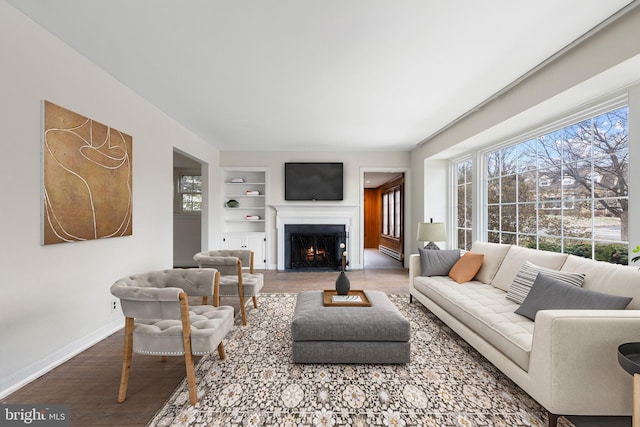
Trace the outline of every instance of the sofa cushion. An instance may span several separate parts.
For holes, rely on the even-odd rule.
[[[473,279],[489,285],[493,279],[511,246],[507,244],[492,243],[477,241],[472,244],[471,252],[479,253],[484,255],[483,263],[482,266]]]
[[[522,304],[515,312],[516,313],[533,320],[539,310],[557,309],[624,309],[630,302],[632,298],[610,295],[581,288],[567,283],[547,275],[544,273],[539,273],[529,293]]]
[[[475,253],[469,251],[464,254],[454,265],[449,272],[448,276],[458,283],[463,283],[472,280],[481,267],[483,262],[484,255]]]
[[[567,257],[566,254],[557,253],[539,250],[516,246],[511,246],[504,259],[497,273],[491,282],[492,285],[507,292],[524,262],[529,261],[534,264],[543,267],[554,270],[560,270]]]
[[[540,272],[548,276],[574,286],[580,287],[584,280],[584,273],[565,272],[553,270],[538,266],[526,260],[517,274],[507,293],[507,298],[515,302],[521,304],[525,299]]]
[[[450,250],[432,250],[419,248],[421,271],[421,276],[447,276],[452,267],[460,258],[460,249]]]
[[[518,305],[506,299],[505,292],[490,285],[477,281],[466,282],[462,287],[447,277],[435,276],[433,277],[415,277],[414,282],[415,289],[422,293],[487,341],[519,366],[526,371],[529,364],[529,356],[532,346],[534,322],[514,313]]]
[[[582,288],[614,295],[634,297],[626,309],[640,309],[640,272],[637,267],[620,265],[587,259],[570,254],[561,270],[565,271],[580,272],[585,274],[585,278]]]

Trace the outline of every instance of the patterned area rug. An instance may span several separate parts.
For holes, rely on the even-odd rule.
[[[182,383],[148,425],[153,426],[484,426],[546,426],[546,416],[543,408],[495,368],[419,303],[409,304],[408,295],[389,295],[391,300],[412,324],[411,361],[408,365],[297,365],[292,363],[290,326],[297,294],[262,294],[259,298],[259,308],[248,310],[248,326],[242,327],[237,323],[225,340],[226,360],[220,361],[216,353],[202,358],[196,368],[199,402],[194,406],[189,405],[186,383]],[[561,417],[559,426],[574,426]]]

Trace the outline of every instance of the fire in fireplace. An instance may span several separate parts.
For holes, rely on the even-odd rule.
[[[346,234],[342,225],[287,225],[285,228],[286,239],[285,256],[288,257],[285,265],[287,269],[326,269],[331,270],[336,269],[340,266],[341,258],[340,243],[346,243]]]
[[[313,234],[291,233],[291,269],[310,268],[333,268],[337,267],[338,256],[335,250],[337,240],[339,236],[335,234]]]

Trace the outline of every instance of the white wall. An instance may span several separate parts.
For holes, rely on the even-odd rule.
[[[640,6],[611,25],[525,80],[520,84],[412,151],[411,156],[411,166],[415,181],[411,195],[414,202],[414,217],[429,216],[430,201],[447,193],[447,172],[443,170],[439,180],[428,167],[433,161],[454,159],[465,153],[476,153],[480,148],[502,142],[569,115],[606,98],[625,93],[629,95],[630,158],[631,165],[640,165],[640,110],[640,90],[638,84],[640,74]],[[640,186],[632,185],[640,180],[639,168],[632,166],[630,174],[630,219],[640,215]],[[629,227],[631,248],[640,244],[640,226],[630,223]],[[473,201],[479,207],[480,197]],[[419,211],[417,207],[424,207],[424,211]]]
[[[284,162],[344,162],[344,200],[340,202],[295,202],[295,204],[326,205],[339,204],[360,206],[362,194],[361,168],[397,168],[403,170],[410,168],[410,158],[408,152],[373,152],[298,152],[294,153],[284,152],[222,152],[220,158],[221,166],[253,166],[268,167],[270,171],[270,183],[267,198],[267,205],[290,204],[294,203],[284,201]],[[270,227],[267,231],[267,258],[270,270],[276,267],[276,249],[275,210],[267,209],[267,223]],[[360,241],[361,229],[359,215],[355,220],[351,238],[351,248],[358,248],[362,246]],[[362,261],[359,253],[354,253],[350,261],[353,268],[362,268]],[[408,173],[407,179],[411,182],[411,177]]]
[[[110,285],[118,278],[134,273],[172,267],[173,169],[173,146],[213,165],[218,163],[219,152],[189,132],[2,0],[0,4],[0,105],[0,141],[2,152],[0,199],[2,203],[0,223],[2,279],[0,283],[0,397],[123,326],[122,313],[110,311]],[[41,102],[47,100],[122,131],[133,136],[133,235],[128,237],[40,246]],[[210,168],[206,164],[202,171],[208,175]]]
[[[199,267],[192,257],[201,250],[201,216],[197,214],[174,214],[173,219],[173,265],[179,267]]]

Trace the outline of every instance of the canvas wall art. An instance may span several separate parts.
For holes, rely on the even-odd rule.
[[[44,124],[42,146],[43,181],[42,186],[43,207],[42,222],[42,245],[90,240],[132,235],[132,137],[117,130],[47,101],[43,101]]]

